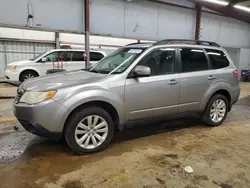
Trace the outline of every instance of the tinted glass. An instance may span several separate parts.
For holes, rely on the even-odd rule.
[[[84,52],[72,52],[72,61],[84,61]]]
[[[104,57],[103,54],[96,52],[90,52],[90,61],[99,61]]]
[[[208,55],[211,62],[212,68],[214,69],[218,69],[223,68],[229,66],[229,62],[225,54],[224,53],[224,52],[217,50],[206,49],[207,55]]]
[[[158,49],[151,52],[140,61],[138,65],[148,66],[151,70],[151,76],[157,75],[161,75],[173,73],[174,71],[175,53],[175,49],[173,48],[160,48],[162,49]]]
[[[204,52],[202,49],[184,48],[180,49],[180,50],[182,62],[182,72],[189,72],[198,71],[207,70],[208,68],[208,62]]]

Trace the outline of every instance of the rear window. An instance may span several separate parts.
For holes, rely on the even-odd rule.
[[[90,52],[90,61],[99,61],[105,56],[103,54],[96,52]]]
[[[211,64],[212,68],[214,69],[218,69],[223,68],[229,66],[229,62],[225,54],[224,53],[224,52],[218,50],[206,49],[207,54],[209,57]]]

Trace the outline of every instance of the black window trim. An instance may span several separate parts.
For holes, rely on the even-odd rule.
[[[178,74],[179,73],[178,69],[179,69],[178,65],[177,61],[178,63],[177,58],[178,58],[177,51],[178,47],[164,46],[165,47],[161,47],[153,48],[144,55],[137,63],[129,73],[127,77],[127,79],[134,78],[138,78],[134,76],[133,73],[133,72],[138,65],[143,59],[144,58],[153,51],[158,49],[165,48],[171,48],[175,49],[175,60],[174,65],[175,63],[174,70],[172,73],[159,75],[152,75],[152,76],[150,75],[149,77],[155,77],[165,76],[174,74]],[[143,77],[146,78],[148,78],[148,77]],[[138,59],[140,57],[139,55]],[[142,78],[144,78],[142,77],[140,77]]]
[[[181,74],[185,73],[200,72],[208,71],[209,70],[214,70],[212,69],[211,68],[211,64],[210,59],[209,59],[207,54],[206,53],[205,49],[204,48],[194,47],[195,49],[199,49],[203,51],[207,60],[208,65],[208,69],[206,70],[191,71],[189,72],[182,72],[183,68],[182,70],[182,61],[180,49],[183,48],[192,48],[191,46],[187,46],[181,47],[179,46],[177,50],[178,52],[178,62],[179,68],[178,66],[179,70],[178,68],[180,74],[183,73]]]

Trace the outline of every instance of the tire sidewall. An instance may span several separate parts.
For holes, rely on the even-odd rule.
[[[87,153],[91,153],[100,151],[107,147],[111,140],[113,136],[114,130],[114,126],[113,121],[109,114],[104,110],[102,108],[96,107],[92,107],[88,108],[85,108],[77,112],[71,116],[69,120],[66,124],[65,132],[64,136],[67,143],[73,151],[80,154]],[[97,115],[103,118],[104,118],[108,125],[108,134],[104,142],[99,146],[93,149],[86,149],[79,146],[75,139],[75,130],[79,122],[86,117],[92,115]]]
[[[35,72],[31,71],[26,71],[22,73],[20,77],[20,81],[23,82],[26,80],[27,80],[29,79],[25,79],[25,75],[27,74],[31,74],[35,76],[33,77],[37,77],[37,74]]]
[[[215,94],[217,95],[212,96],[207,105],[205,111],[204,116],[205,114],[205,123],[206,123],[211,126],[217,126],[223,123],[227,116],[229,108],[229,103],[226,97],[220,94]],[[212,121],[211,116],[210,118],[210,113],[211,107],[216,100],[217,100],[220,99],[224,101],[226,105],[226,111],[224,116],[222,120],[218,122],[216,122]]]

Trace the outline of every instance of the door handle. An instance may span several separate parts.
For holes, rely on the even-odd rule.
[[[212,75],[210,75],[209,77],[208,75],[208,80],[212,80],[216,79],[216,77]]]
[[[173,85],[177,84],[179,82],[174,79],[173,79],[169,81],[168,84]]]

